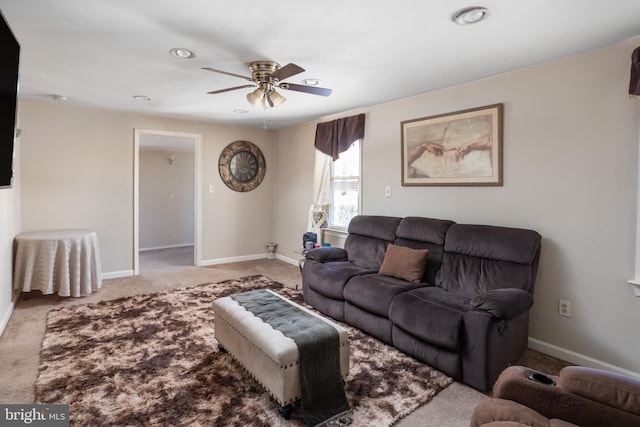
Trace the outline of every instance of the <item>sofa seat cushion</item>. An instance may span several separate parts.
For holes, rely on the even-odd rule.
[[[453,350],[461,350],[461,338],[463,327],[463,315],[470,310],[470,300],[463,296],[447,292],[437,287],[421,287],[397,295],[392,301],[389,312],[389,319],[398,327],[420,339],[433,344]]]
[[[303,269],[303,280],[307,286],[323,296],[339,300],[344,300],[343,294],[344,286],[352,277],[365,274],[375,273],[375,270],[358,266],[348,261],[342,261],[327,263],[318,263],[307,260]]]
[[[367,275],[354,277],[346,283],[344,290],[344,299],[353,305],[376,315],[388,318],[390,304],[394,297],[400,293],[423,286],[428,286],[424,283],[411,283],[403,280],[380,274],[369,274]]]

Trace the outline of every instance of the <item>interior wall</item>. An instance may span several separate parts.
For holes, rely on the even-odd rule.
[[[366,112],[366,126],[363,144],[363,213],[402,216],[414,215],[448,219],[463,223],[491,224],[535,229],[544,237],[530,325],[531,341],[547,351],[555,351],[570,361],[606,364],[640,374],[640,342],[637,338],[637,326],[640,322],[640,298],[635,297],[626,281],[634,276],[634,269],[640,102],[627,96],[631,52],[640,44],[640,37],[614,46],[511,72],[490,78],[369,108]],[[401,187],[401,121],[494,104],[504,103],[504,185],[500,187]],[[306,227],[306,214],[311,202],[313,151],[315,122],[277,131],[276,157],[280,165],[275,194],[275,238],[286,252],[293,251]],[[559,298],[571,300],[573,309],[572,318],[558,316]],[[392,197],[384,197],[384,185],[391,185]]]
[[[12,180],[12,186],[9,188],[0,188],[0,336],[10,318],[14,305],[21,290],[13,290],[12,285],[13,255],[13,243],[14,237],[20,232],[20,217],[19,213],[20,205],[20,171],[19,167],[20,149],[20,138],[17,138],[14,144],[14,174]]]
[[[17,137],[14,142],[13,157],[13,177],[11,181],[11,187],[5,188],[0,188],[0,335],[9,321],[15,304],[21,291],[13,289],[13,240],[20,230],[20,137]]]
[[[149,149],[141,149],[139,159],[139,232],[140,238],[139,245],[141,250],[194,245],[194,199],[195,153],[188,151]],[[169,161],[169,155],[176,156],[172,165]]]
[[[278,171],[276,177],[274,197],[274,241],[278,243],[277,253],[279,257],[294,260],[301,256],[296,251],[302,250],[302,236],[307,231],[308,213],[312,203],[313,169],[315,154],[314,142],[316,126],[316,122],[309,122],[301,125],[276,131],[276,139],[275,154]]]
[[[12,287],[12,255],[13,239],[17,233],[13,226],[13,216],[11,210],[12,202],[15,192],[11,189],[0,189],[0,290],[0,335],[6,325],[13,310],[14,301]]]
[[[133,192],[134,128],[202,134],[203,138],[202,169],[202,261],[206,263],[252,256],[264,256],[266,250],[264,244],[272,239],[272,199],[273,171],[271,167],[273,138],[272,131],[138,114],[117,112],[30,100],[21,100],[19,114],[22,130],[22,204],[21,215],[23,231],[59,228],[88,228],[96,231],[98,235],[103,273],[111,277],[133,273]],[[248,140],[261,147],[267,164],[265,179],[260,186],[251,192],[239,193],[227,188],[219,177],[218,160],[223,148],[236,140]],[[208,192],[211,185],[214,193]]]

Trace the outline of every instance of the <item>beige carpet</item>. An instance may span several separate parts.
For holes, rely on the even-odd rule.
[[[106,280],[102,289],[89,297],[74,299],[60,299],[54,296],[40,296],[36,295],[22,296],[0,340],[0,397],[1,403],[34,403],[34,387],[40,362],[39,353],[45,329],[46,312],[54,308],[118,298],[125,296],[177,288],[177,287],[238,278],[246,275],[261,274],[293,288],[300,285],[301,279],[298,267],[278,260],[260,260],[226,264],[203,268],[191,266],[193,258],[192,247],[145,252],[141,253],[141,275],[134,277]],[[397,427],[441,427],[467,427],[472,412],[478,402],[487,396],[459,383],[454,383],[429,402],[396,424]],[[529,350],[520,362],[524,365],[547,372],[553,373],[566,363],[545,355]]]

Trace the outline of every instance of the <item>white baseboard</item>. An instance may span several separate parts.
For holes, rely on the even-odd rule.
[[[112,272],[102,273],[101,277],[103,280],[110,279],[126,277],[129,277],[134,275],[134,271],[132,270],[126,270],[122,271],[116,271]]]
[[[161,246],[143,248],[139,248],[139,252],[164,249],[176,248],[194,246],[194,244],[192,243],[185,243],[183,244],[177,244]]]
[[[618,373],[640,379],[640,373],[634,372],[588,356],[530,337],[528,340],[528,346],[532,349],[541,352],[577,365],[600,369]]]
[[[296,259],[285,256],[280,254],[276,254],[276,258],[283,261],[284,262],[298,266],[299,264],[299,259]]]
[[[16,302],[13,299],[7,308],[6,312],[2,319],[0,319],[0,335],[1,337],[5,329],[14,310],[14,309]]]
[[[254,260],[268,258],[268,253],[259,253],[259,254],[213,259],[200,261],[199,266],[208,266],[228,263]],[[104,273],[101,274],[102,280],[134,276],[133,270],[125,270],[121,271],[117,271]],[[276,258],[297,266],[299,261],[296,259],[286,257],[276,253]]]
[[[267,258],[267,254],[252,254],[254,255],[249,255],[234,257],[221,258],[208,260],[204,260],[200,261],[199,266],[208,266],[228,263],[237,262],[247,261],[260,259]]]
[[[227,263],[234,262],[238,262],[261,259],[268,258],[268,254],[255,254],[253,255],[248,255],[244,256],[223,258],[208,260],[204,260],[200,262],[200,266],[207,266]],[[299,259],[292,258],[276,253],[276,258],[285,262],[298,266],[299,264]]]

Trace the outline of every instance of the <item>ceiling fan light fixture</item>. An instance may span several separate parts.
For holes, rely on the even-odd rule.
[[[461,10],[454,15],[452,19],[456,24],[461,25],[475,24],[485,19],[488,15],[488,9],[483,7],[472,7]]]
[[[274,90],[270,93],[270,98],[273,104],[273,107],[277,107],[281,105],[286,101],[286,97],[283,96]]]
[[[250,64],[251,77],[245,76],[222,70],[206,67],[201,68],[205,70],[231,76],[246,80],[252,83],[240,86],[236,86],[207,92],[209,94],[218,94],[241,89],[251,88],[252,92],[248,93],[246,96],[247,101],[253,106],[265,109],[277,107],[281,105],[286,101],[285,97],[276,91],[276,89],[289,90],[323,96],[328,96],[332,93],[331,89],[318,87],[321,82],[318,78],[311,78],[301,81],[305,84],[298,84],[290,83],[283,81],[306,70],[296,64],[290,63],[282,67],[274,61],[255,61]]]
[[[255,90],[248,94],[247,95],[247,101],[252,105],[256,107],[258,107],[262,106],[262,102],[264,97],[264,91],[260,88],[256,88]]]

